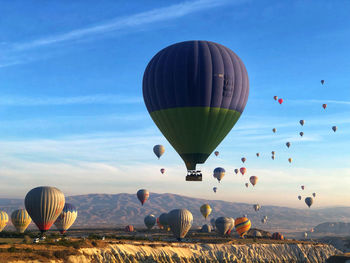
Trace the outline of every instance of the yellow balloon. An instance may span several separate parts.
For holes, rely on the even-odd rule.
[[[200,209],[201,214],[205,217],[203,218],[207,218],[210,214],[212,211],[212,210],[209,204],[205,204],[201,206]]]

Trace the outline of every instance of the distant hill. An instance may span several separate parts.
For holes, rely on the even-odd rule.
[[[327,234],[325,233],[340,234],[345,234],[349,235],[350,233],[350,223],[336,222],[327,222],[319,224],[315,227],[314,228],[314,232],[317,233],[322,233]]]
[[[122,194],[91,194],[66,197],[66,201],[75,205],[78,209],[78,217],[74,227],[111,227],[122,226],[126,224],[133,224],[137,226],[143,226],[143,220],[146,215],[151,214],[158,216],[162,213],[177,208],[186,208],[191,211],[194,217],[194,226],[200,226],[206,222],[200,213],[199,208],[201,205],[208,202],[213,209],[212,214],[208,220],[212,217],[227,216],[235,218],[247,214],[251,220],[254,227],[265,229],[275,229],[297,231],[308,229],[324,222],[337,221],[349,221],[350,217],[350,207],[317,209],[297,209],[284,207],[270,206],[263,206],[258,213],[253,210],[252,204],[238,203],[215,200],[210,201],[201,199],[172,194],[163,194],[151,193],[148,201],[142,207],[135,194],[120,193]],[[17,199],[0,199],[0,209],[4,210],[10,214],[13,210],[23,207],[23,200]],[[263,225],[260,220],[264,215],[268,216],[268,223]]]

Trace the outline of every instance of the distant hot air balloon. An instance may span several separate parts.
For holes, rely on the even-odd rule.
[[[215,193],[217,192],[217,187],[213,187],[214,194]]]
[[[267,220],[268,218],[269,217],[265,215],[264,218],[265,219]]]
[[[298,198],[300,200],[303,198],[299,195]]]
[[[335,133],[337,130],[337,126],[333,126],[332,129]]]
[[[242,237],[248,232],[251,227],[251,223],[249,219],[245,217],[242,217],[235,219],[235,228],[237,233]]]
[[[322,106],[325,110],[327,108],[327,104],[323,104]]]
[[[303,126],[305,124],[305,120],[300,120],[299,123]]]
[[[29,215],[25,209],[20,209],[12,212],[11,217],[11,221],[14,226],[19,233],[24,233],[28,226],[31,222],[31,219]]]
[[[132,225],[128,225],[125,227],[125,231],[128,232],[134,232],[134,226]]]
[[[7,224],[9,219],[8,218],[8,214],[6,212],[2,211],[0,211],[0,232],[5,228]]]
[[[160,171],[163,175],[165,173],[165,169],[163,168],[161,168]]]
[[[314,228],[311,228],[310,231],[312,234],[314,232]]]
[[[312,197],[316,197],[316,193],[311,194],[314,196]]]
[[[307,197],[306,199],[305,197],[305,202],[309,208],[310,208],[313,203],[313,198],[311,197]]]
[[[301,137],[305,134],[302,132],[299,133]]]
[[[278,100],[279,104],[282,104],[283,103],[283,99],[281,98],[279,99]]]
[[[212,209],[209,204],[204,204],[200,207],[200,211],[203,216],[205,219],[209,216],[212,211]]]
[[[65,203],[65,198],[63,193],[58,189],[54,187],[44,186],[40,187],[36,187],[28,192],[25,198],[25,207],[28,213],[33,221],[37,226],[42,233],[46,232],[52,225],[56,220],[61,213],[64,207]]]
[[[168,224],[169,226],[168,219],[168,213],[162,213],[159,217],[159,223],[165,228],[167,228]]]
[[[222,236],[226,235],[231,228],[232,226],[232,222],[231,218],[227,217],[220,217],[215,220],[215,227],[217,232]]]
[[[246,173],[247,169],[245,167],[241,167],[240,169],[240,173],[243,175]]]
[[[158,158],[158,159],[164,154],[165,150],[165,149],[163,145],[156,145],[153,147],[153,151]]]
[[[284,236],[281,234],[277,232],[276,232],[272,234],[272,239],[277,240],[284,240]]]
[[[216,157],[217,156],[219,155],[219,151],[215,151],[214,153]]]
[[[323,80],[321,80],[321,84],[323,85],[325,81]]]
[[[214,178],[215,178],[220,182],[225,175],[225,169],[221,167],[217,167],[216,169],[215,167],[213,174]]]
[[[151,215],[147,215],[144,219],[144,223],[148,229],[148,230],[152,229],[152,228],[156,223],[156,217],[154,215],[150,214]]]
[[[303,186],[302,184],[301,189],[304,190],[305,188],[304,184]]]
[[[292,158],[288,158],[288,162],[291,163],[292,162]]]
[[[178,240],[180,240],[185,237],[187,233],[191,227],[193,222],[193,218],[192,214],[189,210],[185,209],[177,209],[170,211],[168,214],[168,221],[170,228],[174,235]]]
[[[201,229],[200,231],[204,233],[210,233],[211,231],[211,226],[207,224],[204,224]]]
[[[272,151],[271,154],[274,155],[275,155],[275,151]]]
[[[275,159],[275,155],[273,155],[271,157],[273,161]]]
[[[252,185],[255,186],[258,181],[258,177],[256,176],[251,176],[250,179],[249,179]]]
[[[234,169],[235,174],[238,174],[239,170],[240,169]]]
[[[248,189],[249,185],[248,182],[247,184],[246,182],[245,185]]]
[[[304,239],[306,239],[308,235],[307,232],[304,232]]]
[[[291,144],[290,142],[287,142],[286,145],[288,148],[292,145]]]
[[[260,153],[256,153],[256,156],[259,157],[260,155]]]
[[[278,99],[278,96],[275,96],[273,97],[275,101]]]
[[[246,160],[246,158],[244,157],[241,158],[242,163],[244,163]]]
[[[267,219],[263,218],[262,220],[261,218],[261,221],[264,225],[267,221]]]
[[[254,204],[253,207],[256,212],[260,210],[260,205],[258,204]]]
[[[243,63],[237,55],[225,46],[210,41],[188,41],[174,44],[161,50],[152,58],[144,72],[143,81],[143,96],[147,109],[153,120],[160,130],[184,161],[188,172],[186,180],[193,181],[201,181],[201,176],[197,176],[196,165],[204,162],[230,131],[238,120],[244,109],[247,102],[249,91],[248,75]]]
[[[275,128],[272,129],[273,133],[276,133],[277,129]]]
[[[142,205],[147,201],[149,197],[149,193],[148,190],[144,189],[139,189],[141,190],[138,190],[137,194],[137,198],[138,198]]]
[[[72,226],[76,219],[78,214],[78,212],[75,206],[69,203],[65,203],[65,205],[61,213],[54,223],[56,227],[60,232],[62,234],[63,234]]]

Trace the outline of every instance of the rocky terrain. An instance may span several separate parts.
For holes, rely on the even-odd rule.
[[[295,209],[286,207],[268,206],[263,206],[259,212],[255,212],[251,204],[238,203],[215,200],[207,200],[195,198],[172,194],[163,194],[151,193],[149,200],[142,207],[137,199],[135,194],[92,194],[66,197],[66,201],[76,205],[79,211],[77,220],[73,227],[110,227],[121,226],[131,223],[137,226],[143,226],[143,219],[145,215],[150,214],[158,215],[176,208],[186,208],[190,210],[194,217],[194,226],[200,226],[206,222],[200,213],[199,208],[203,203],[209,203],[213,209],[212,213],[210,217],[229,216],[234,218],[247,214],[254,226],[273,231],[281,231],[285,230],[298,231],[304,231],[321,223],[329,221],[342,221],[347,222],[350,217],[350,207],[340,208],[308,209],[305,205],[305,209]],[[14,209],[23,208],[23,200],[17,199],[0,199],[0,209],[4,210],[10,214]],[[268,216],[268,223],[262,226],[261,219],[264,215]]]

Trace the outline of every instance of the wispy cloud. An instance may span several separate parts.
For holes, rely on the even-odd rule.
[[[324,104],[333,104],[346,105],[350,105],[350,101],[338,100],[331,100],[327,99],[323,100],[311,99],[306,99],[302,100],[291,100],[287,101],[289,102],[297,104],[305,104],[316,103],[321,105]]]
[[[86,104],[135,104],[142,103],[143,99],[140,97],[131,96],[113,95],[108,95],[99,94],[95,95],[80,96],[68,97],[24,97],[4,96],[0,97],[0,106],[36,106],[59,105],[63,105]]]

